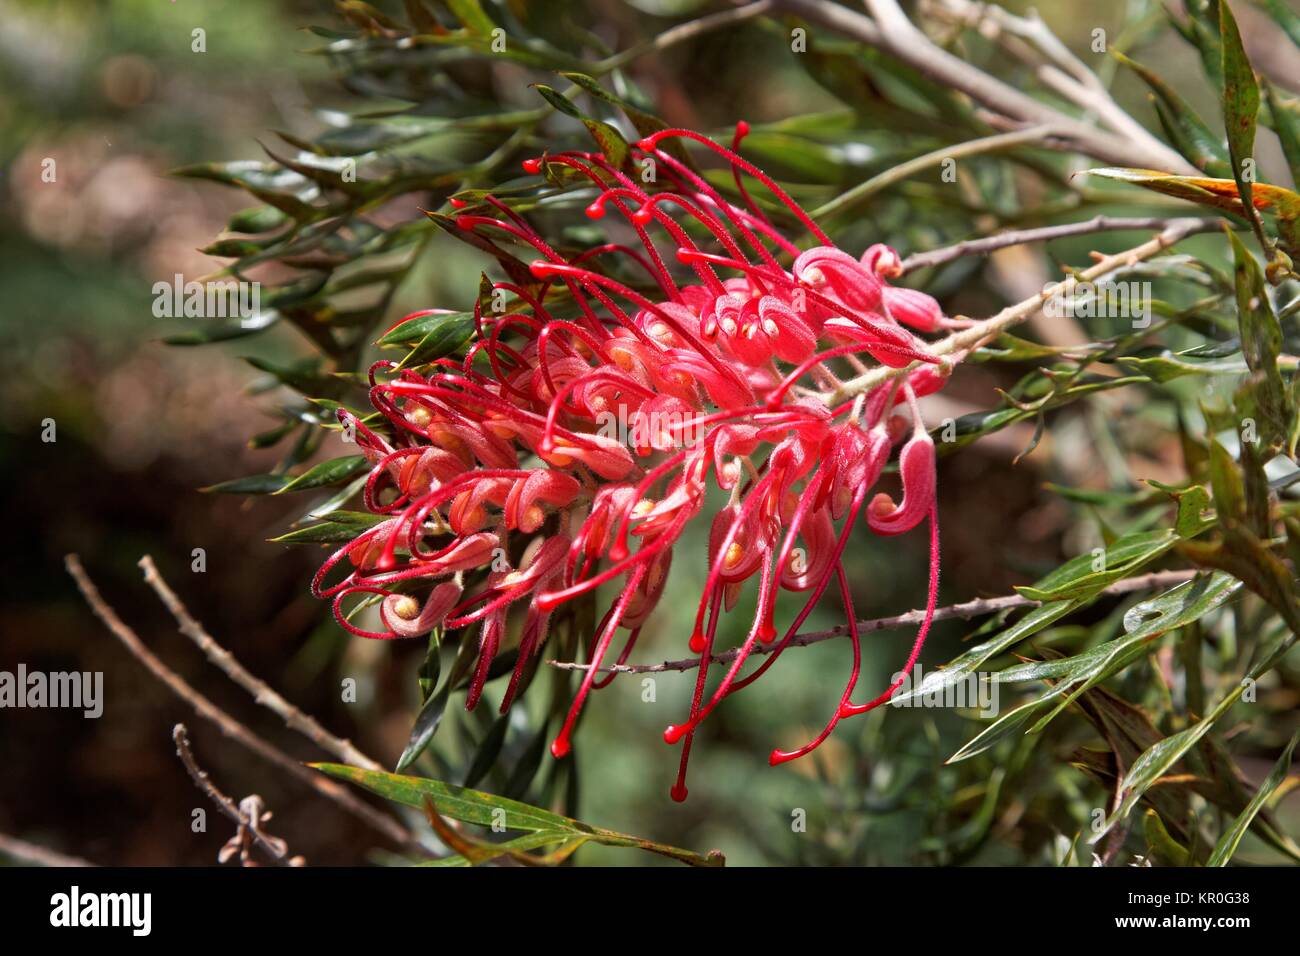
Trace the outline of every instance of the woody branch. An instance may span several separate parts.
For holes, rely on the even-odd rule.
[[[1009,328],[1029,319],[1038,312],[1046,301],[1071,295],[1079,285],[1089,283],[1120,268],[1131,266],[1163,251],[1182,239],[1204,229],[1204,220],[1197,218],[1173,220],[1156,236],[1142,244],[1122,252],[1098,258],[1094,265],[1048,286],[1038,293],[1004,309],[996,315],[978,322],[930,345],[929,352],[937,357],[972,351]],[[918,366],[916,362],[900,368],[878,367],[845,382],[828,395],[827,404],[834,407],[887,381],[905,374]]]

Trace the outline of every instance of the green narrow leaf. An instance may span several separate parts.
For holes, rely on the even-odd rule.
[[[368,461],[364,455],[343,456],[319,463],[300,475],[291,479],[273,493],[277,494],[294,491],[300,491],[344,482],[368,470]]]
[[[236,161],[225,163],[206,163],[187,166],[172,170],[172,176],[203,179],[242,188],[261,201],[279,210],[287,216],[300,221],[312,221],[322,213],[310,204],[320,196],[319,187],[300,174],[273,164],[256,161]]]
[[[444,816],[463,822],[488,827],[498,823],[511,830],[534,831],[565,831],[571,834],[590,833],[595,829],[575,820],[513,800],[427,778],[406,776],[329,763],[317,763],[310,765],[330,776],[352,782],[382,797],[413,808],[422,809],[425,797],[431,799],[437,811]]]
[[[477,654],[478,644],[469,633],[462,635],[456,657],[446,680],[440,689],[426,697],[412,728],[407,744],[396,765],[397,772],[405,770],[425,751],[436,732],[444,715],[453,691],[469,671]],[[426,662],[426,673],[422,678],[422,693],[433,667]]]
[[[1007,669],[998,675],[999,682],[1048,678],[1059,680],[1048,697],[1053,697],[1064,688],[1074,688],[1051,712],[1040,719],[1026,732],[1038,733],[1082,695],[1148,653],[1147,645],[1152,639],[1193,622],[1221,606],[1243,586],[1229,574],[1217,572],[1184,583],[1157,597],[1141,602],[1126,613],[1123,619],[1125,634],[1071,657],[1044,662],[1030,663]]]
[[[1058,683],[1044,695],[1019,706],[1001,715],[947,759],[946,764],[953,764],[983,753],[998,743],[1017,734],[1033,715],[1052,699],[1062,693],[1067,685]]]
[[[1211,487],[1213,491],[1215,507],[1221,521],[1241,521],[1245,516],[1245,496],[1241,477],[1235,462],[1223,446],[1216,440],[1211,437],[1210,452]]]
[[[256,206],[239,211],[232,216],[227,225],[227,231],[248,234],[256,234],[268,232],[281,226],[288,222],[288,217],[281,211],[271,206]]]
[[[278,474],[264,474],[235,479],[222,482],[199,489],[205,493],[220,493],[249,495],[278,493],[292,478],[288,475]]]
[[[1179,536],[1185,538],[1194,538],[1213,523],[1204,517],[1204,513],[1209,508],[1210,500],[1209,492],[1202,485],[1196,485],[1173,494],[1178,503],[1178,510],[1175,529]]]
[[[478,0],[446,0],[447,7],[461,24],[469,31],[477,36],[484,37],[490,36],[497,25],[486,12]]]
[[[488,238],[473,230],[461,228],[456,219],[431,210],[424,210],[426,216],[448,234],[459,240],[493,256],[515,283],[527,288],[536,282],[528,267],[519,259]]]
[[[311,358],[289,365],[280,365],[256,356],[243,356],[244,361],[254,368],[270,375],[281,384],[305,394],[314,394],[328,388],[334,384],[331,378],[318,372],[320,364],[319,358]]]
[[[1127,534],[1104,549],[1102,570],[1092,570],[1096,557],[1090,553],[1080,555],[1063,565],[1033,587],[1021,586],[1016,588],[1017,592],[1028,598],[1045,602],[1069,599],[1087,599],[1168,551],[1179,540],[1177,535],[1171,528]]]
[[[262,449],[272,447],[282,440],[301,424],[297,420],[291,419],[269,429],[258,433],[248,440],[248,447],[252,449]]]
[[[465,775],[464,786],[469,787],[476,786],[494,766],[504,744],[509,724],[509,714],[498,715],[491,728],[480,744]]]
[[[353,540],[363,531],[385,520],[386,516],[362,512],[332,511],[327,519],[304,527],[294,529],[282,535],[270,539],[273,543],[292,544],[316,544],[343,543]]]
[[[1124,819],[1149,788],[1156,783],[1182,759],[1236,703],[1249,685],[1263,674],[1275,667],[1295,643],[1298,634],[1288,633],[1257,660],[1246,673],[1205,717],[1182,731],[1160,740],[1145,750],[1132,764],[1119,785],[1120,804],[1089,842],[1097,843],[1120,821]]]
[[[594,140],[613,166],[620,169],[626,169],[630,158],[630,147],[617,129],[607,123],[589,117],[561,93],[543,84],[535,84],[534,87],[543,98],[558,111],[583,123]]]
[[[1115,167],[1086,169],[1083,174],[1129,183],[1169,196],[1193,202],[1238,216],[1246,215],[1235,180],[1206,177],[1180,176],[1150,169]],[[1288,189],[1263,183],[1254,183],[1251,194],[1254,208],[1277,216],[1282,237],[1289,242],[1288,234],[1296,233],[1296,222],[1300,215],[1300,194]]]
[[[1242,201],[1245,213],[1263,249],[1271,249],[1252,199],[1252,190],[1255,178],[1253,154],[1260,101],[1260,91],[1255,75],[1244,49],[1236,21],[1228,2],[1220,0],[1219,9],[1222,64],[1222,106],[1233,176]]]
[[[1144,835],[1147,841],[1149,854],[1165,865],[1176,866],[1188,866],[1190,861],[1188,851],[1170,835],[1158,813],[1153,809],[1148,809],[1144,819]]]
[[[1278,362],[1283,340],[1280,323],[1272,308],[1266,289],[1266,279],[1258,263],[1235,234],[1229,233],[1234,257],[1234,275],[1240,340],[1245,360],[1252,374],[1245,391],[1251,400],[1245,409],[1246,417],[1259,416],[1256,433],[1263,445],[1275,451],[1289,443],[1295,414],[1294,404],[1280,373]]]
[[[439,329],[448,324],[455,325],[467,318],[472,330],[473,322],[473,313],[459,312],[434,312],[417,314],[396,325],[377,340],[379,346],[409,346],[419,343],[431,332]]]
[[[474,314],[466,312],[440,312],[416,316],[401,323],[381,337],[377,343],[382,347],[403,346],[410,350],[398,366],[404,368],[435,361],[456,352],[468,342],[475,332]]]
[[[423,810],[427,798],[440,815],[463,822],[488,827],[504,825],[507,830],[558,832],[595,841],[604,845],[638,848],[697,866],[722,866],[726,860],[716,850],[706,856],[588,824],[510,799],[425,778],[404,776],[331,763],[315,763],[310,766],[332,777],[349,781],[394,802]]]
[[[645,137],[669,127],[657,116],[642,109],[624,99],[609,92],[593,78],[580,72],[567,71],[560,74],[591,95],[620,109],[627,117],[640,136]],[[692,169],[698,171],[698,167],[679,139],[673,138],[662,142],[659,147]]]
[[[1222,48],[1217,7],[1220,0],[1185,0],[1184,4],[1188,17],[1186,25],[1167,7],[1172,23],[1186,39],[1197,47],[1207,77],[1215,89],[1222,87]]]
[[[1262,783],[1250,803],[1236,818],[1231,826],[1220,838],[1206,864],[1208,866],[1222,867],[1228,864],[1250,825],[1263,808],[1268,798],[1281,784],[1288,774],[1292,756],[1300,739],[1300,731],[1297,731],[1266,779]]]
[[[273,325],[281,319],[280,313],[273,309],[264,309],[255,315],[247,318],[216,322],[204,322],[199,327],[162,338],[164,344],[175,346],[196,346],[237,339],[258,334]]]
[[[927,672],[919,685],[905,693],[897,694],[891,699],[892,703],[899,704],[931,694],[940,694],[947,688],[962,682],[992,657],[1003,652],[1081,606],[1084,602],[1060,601],[1030,610],[1024,617],[992,638],[966,651],[940,669]]]
[[[1215,177],[1230,176],[1230,158],[1221,141],[1185,100],[1155,72],[1116,51],[1113,56],[1131,69],[1151,88],[1159,117],[1180,153],[1201,170]]]
[[[1282,96],[1274,85],[1267,82],[1263,85],[1272,120],[1272,127],[1277,135],[1292,176],[1292,185],[1300,189],[1300,101]]]

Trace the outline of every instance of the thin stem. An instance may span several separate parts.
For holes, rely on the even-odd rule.
[[[332,735],[311,717],[290,703],[266,683],[248,672],[231,653],[221,646],[189,612],[183,603],[161,576],[151,556],[146,555],[137,563],[143,571],[145,582],[150,585],[176,620],[181,633],[190,638],[210,661],[241,687],[251,694],[255,702],[267,708],[283,719],[287,726],[305,736],[322,749],[348,764],[370,770],[383,771],[383,766],[357,749],[349,740]]]
[[[246,814],[242,813],[234,801],[217,788],[208,774],[199,767],[193,755],[188,737],[188,731],[184,724],[176,724],[173,730],[173,737],[177,750],[177,755],[197,787],[229,818],[251,835],[252,839],[278,863],[287,865],[289,856],[287,848],[276,843],[260,831],[257,821],[251,821]]]
[[[937,266],[968,256],[983,255],[1014,245],[1051,241],[1059,238],[1110,231],[1165,229],[1185,222],[1191,230],[1192,219],[1148,217],[1130,218],[1099,215],[1089,220],[1006,232],[977,239],[968,239],[950,246],[911,255],[901,262],[903,274],[922,268]],[[1207,218],[1198,220],[1200,226],[1187,233],[1212,231],[1220,227],[1221,220]]]
[[[1054,135],[1056,128],[1048,123],[1010,132],[997,134],[943,147],[904,162],[881,173],[852,188],[818,208],[811,211],[812,218],[821,220],[854,207],[887,188],[921,171],[941,164],[946,160],[988,153],[1023,144],[1043,141]]]
[[[70,554],[65,557],[65,565],[90,608],[109,630],[150,673],[203,717],[216,725],[225,735],[305,784],[400,845],[423,850],[416,838],[398,822],[358,799],[341,785],[321,776],[261,738],[203,696],[148,649],[137,635],[107,603],[85,571],[77,555]]]
[[[936,356],[972,351],[985,342],[1011,327],[1025,321],[1038,312],[1047,300],[1070,295],[1078,285],[1088,283],[1116,269],[1134,264],[1157,254],[1187,236],[1202,229],[1203,219],[1177,220],[1152,239],[1134,248],[1099,259],[1094,265],[1059,282],[1048,285],[1044,290],[986,319],[930,345],[927,351]],[[906,374],[917,367],[920,363],[914,362],[902,368],[878,367],[847,382],[826,397],[826,404],[832,408],[886,381]]]
[[[939,608],[934,611],[933,620],[967,619],[1012,609],[1038,607],[1043,603],[1018,595],[1009,595],[995,598],[983,598]],[[1101,591],[1100,596],[1112,596],[1167,587],[1191,580],[1200,572],[1196,570],[1178,570],[1151,573],[1122,580]],[[701,665],[701,657],[652,664],[612,665],[597,668],[603,671],[615,673],[654,673],[691,670]],[[858,632],[890,630],[915,626],[924,621],[925,611],[914,610],[897,616],[857,621]],[[851,631],[847,623],[824,631],[796,635],[784,646],[806,646],[846,635]],[[563,662],[551,660],[547,664],[559,670],[588,670],[592,665],[578,662]],[[738,655],[740,649],[734,648],[706,658],[709,663],[729,663]],[[751,655],[770,653],[782,645],[759,646],[752,649]]]
[[[773,0],[758,0],[758,1],[735,9],[718,12],[672,27],[650,40],[612,55],[596,64],[591,71],[599,76],[619,68],[648,53],[660,51],[733,24],[744,21],[769,12],[774,5]]]

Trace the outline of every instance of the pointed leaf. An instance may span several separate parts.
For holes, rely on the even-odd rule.
[[[293,478],[275,492],[277,494],[294,491],[300,491],[344,482],[368,470],[369,466],[367,458],[363,455],[350,455],[336,458],[319,463],[300,475]]]
[[[1241,812],[1217,843],[1206,865],[1220,867],[1228,864],[1250,825],[1263,808],[1268,798],[1282,783],[1288,774],[1292,756],[1300,739],[1300,731],[1297,731],[1266,779],[1262,783],[1248,806]]]

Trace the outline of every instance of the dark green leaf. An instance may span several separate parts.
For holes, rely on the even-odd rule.
[[[558,111],[583,123],[610,163],[617,168],[626,170],[630,155],[630,147],[617,129],[605,122],[591,118],[584,113],[564,95],[550,87],[543,84],[536,84],[535,87],[540,95]]]
[[[1271,116],[1272,125],[1290,169],[1294,186],[1300,187],[1300,101],[1281,95],[1274,84],[1265,83],[1265,92]]]
[[[331,763],[318,763],[311,766],[330,776],[357,784],[389,800],[423,810],[427,798],[440,815],[463,822],[489,827],[536,832],[566,833],[573,838],[582,837],[610,846],[634,847],[670,857],[695,866],[720,866],[725,861],[717,851],[705,856],[587,824],[546,810],[490,794],[447,784],[432,779],[403,776]]]
[[[279,491],[290,482],[291,477],[283,474],[263,474],[225,481],[201,489],[205,493],[251,494],[272,494]]]
[[[276,543],[291,544],[302,544],[343,543],[353,540],[363,531],[383,521],[387,517],[363,512],[332,511],[327,520],[292,530],[270,540]]]
[[[288,221],[288,217],[281,211],[271,206],[258,206],[238,211],[230,220],[227,226],[228,231],[249,234],[257,234],[267,232],[280,227]]]
[[[291,479],[274,493],[280,493],[305,490],[344,482],[368,470],[368,461],[364,455],[343,456],[319,463],[300,475]]]
[[[1180,153],[1198,168],[1212,176],[1223,177],[1231,175],[1230,158],[1222,142],[1183,98],[1156,73],[1119,52],[1114,53],[1117,58],[1140,76],[1151,89],[1159,117]]]
[[[1288,444],[1296,411],[1277,365],[1282,345],[1281,327],[1267,294],[1264,274],[1255,259],[1236,236],[1230,233],[1235,265],[1234,274],[1240,339],[1245,360],[1252,374],[1246,390],[1251,400],[1246,411],[1256,413],[1262,420],[1257,422],[1256,432],[1263,445],[1276,451]]]
[[[1227,1],[1221,0],[1219,7],[1222,66],[1222,105],[1233,176],[1238,188],[1245,212],[1263,248],[1269,248],[1262,226],[1252,200],[1252,189],[1256,178],[1253,155],[1260,100],[1260,92],[1253,70],[1245,52],[1235,18]]]

